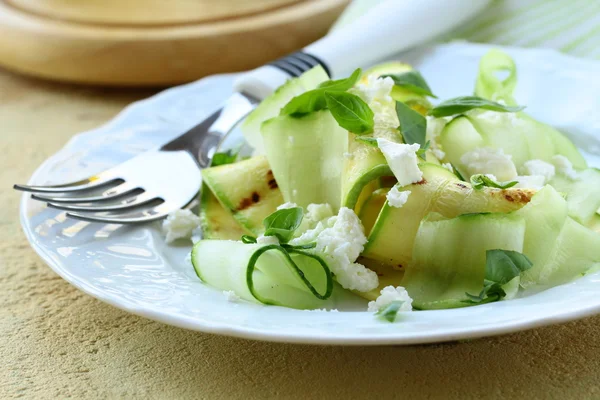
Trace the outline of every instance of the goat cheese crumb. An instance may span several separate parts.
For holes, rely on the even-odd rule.
[[[524,176],[518,176],[514,179],[518,182],[514,187],[517,188],[540,189],[545,185],[546,178],[542,175],[528,175]]]
[[[412,299],[409,295],[405,288],[399,286],[395,288],[392,286],[387,286],[380,291],[380,296],[374,301],[370,301],[368,304],[368,312],[378,312],[382,308],[387,306],[394,301],[402,301],[403,303],[398,311],[412,311]]]
[[[545,182],[550,181],[555,175],[556,171],[555,166],[547,162],[540,160],[530,160],[524,163],[523,167],[523,171],[526,175],[535,176],[535,175],[544,177]]]
[[[227,291],[223,291],[223,293],[226,297],[229,302],[237,302],[242,299],[233,291],[231,290]]]
[[[511,156],[504,153],[503,149],[496,149],[484,147],[485,148],[478,148],[464,154],[461,158],[461,163],[465,165],[469,176],[477,174],[492,174],[497,177],[500,181],[507,181],[514,180],[518,175]]]
[[[562,155],[556,155],[552,157],[552,163],[556,169],[557,172],[571,180],[576,180],[580,178],[576,170],[574,169],[572,164],[569,159]]]
[[[298,207],[296,203],[288,202],[282,204],[277,207],[277,210],[287,209],[294,208]]]
[[[416,152],[420,148],[419,144],[411,144],[411,145],[396,143],[379,137],[377,140],[378,145],[390,167],[391,170],[401,186],[403,186],[421,181],[423,173],[418,166],[418,162]]]
[[[432,151],[433,155],[440,161],[442,161],[444,158],[446,154],[445,152],[438,148],[433,148]]]
[[[366,77],[365,83],[359,82],[352,90],[353,93],[358,95],[367,103],[371,103],[375,101],[384,102],[392,102],[391,91],[394,86],[394,82],[392,78],[389,77],[381,78],[376,75],[372,74]]]
[[[190,239],[195,230],[199,228],[200,224],[200,218],[187,209],[182,209],[171,212],[162,223],[162,228],[167,243],[171,243],[178,239]]]
[[[317,223],[315,227],[306,231],[300,236],[290,241],[290,245],[298,245],[315,242],[317,246],[309,251],[321,255],[328,264],[341,286],[347,289],[365,292],[375,288],[379,285],[377,273],[360,264],[355,262],[363,250],[367,240],[360,220],[350,208],[342,207],[337,216],[332,216]]]
[[[395,186],[387,193],[386,197],[389,205],[393,207],[400,208],[406,203],[411,192],[407,190],[403,191],[398,190],[397,186]]]
[[[279,239],[275,236],[267,236],[261,235],[257,237],[257,244],[262,245],[278,245],[280,244]]]

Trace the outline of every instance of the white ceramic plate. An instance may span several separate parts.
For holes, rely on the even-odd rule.
[[[270,341],[334,344],[406,344],[445,341],[505,333],[574,319],[600,312],[600,274],[589,275],[569,284],[514,300],[461,309],[407,313],[401,322],[392,324],[381,321],[366,311],[366,302],[348,295],[331,300],[329,306],[341,312],[304,311],[239,302],[228,302],[222,292],[200,283],[185,258],[191,247],[184,245],[173,247],[165,244],[156,226],[123,227],[84,223],[65,219],[64,214],[46,208],[24,195],[21,206],[21,218],[25,232],[33,247],[48,264],[67,281],[94,297],[130,312],[172,325],[208,332]],[[62,183],[89,176],[170,139],[195,124],[230,93],[233,75],[222,75],[168,90],[147,100],[133,104],[106,126],[76,136],[58,153],[45,162],[36,172],[30,182],[37,184]],[[552,51],[506,48],[518,63],[519,83],[516,96],[532,115],[565,131],[586,153],[591,165],[600,166],[600,63],[571,58]],[[462,43],[456,43],[412,52],[400,57],[418,67],[441,99],[472,93],[479,58],[489,47]]]

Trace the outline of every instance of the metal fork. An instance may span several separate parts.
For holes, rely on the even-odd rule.
[[[49,207],[67,211],[67,217],[93,222],[128,224],[149,222],[163,218],[173,211],[184,207],[196,198],[201,186],[201,169],[209,166],[216,148],[227,133],[257,105],[258,99],[246,94],[235,93],[226,102],[224,106],[203,121],[175,139],[160,147],[143,153],[117,166],[80,181],[54,186],[44,186],[14,185],[15,189],[34,193],[32,199],[47,202]]]
[[[185,206],[196,197],[201,185],[200,170],[209,166],[215,149],[224,136],[246,115],[255,107],[259,99],[265,98],[291,77],[298,76],[319,63],[331,77],[348,72],[349,67],[368,64],[433,38],[466,20],[484,8],[489,1],[469,2],[462,0],[444,0],[444,7],[439,7],[439,0],[421,0],[417,2],[403,2],[387,0],[375,6],[354,22],[336,30],[300,51],[241,75],[234,84],[235,92],[222,108],[198,125],[162,147],[142,154],[118,166],[82,181],[56,186],[38,186],[14,185],[15,189],[33,192],[33,199],[47,202],[50,207],[66,210],[69,217],[95,222],[114,223],[141,223],[161,219],[170,212]],[[433,19],[432,10],[436,11]]]

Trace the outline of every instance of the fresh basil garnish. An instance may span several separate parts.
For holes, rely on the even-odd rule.
[[[374,314],[383,318],[389,322],[394,322],[400,309],[404,302],[399,300],[395,300],[387,305],[382,307]]]
[[[212,160],[211,165],[212,167],[217,166],[223,165],[230,164],[235,162],[238,156],[238,151],[236,151],[229,149],[231,150],[229,150],[225,152],[219,152],[214,154]]]
[[[462,96],[447,100],[439,104],[430,110],[428,114],[437,118],[451,116],[464,113],[473,109],[479,108],[499,112],[517,112],[523,110],[525,106],[508,106],[475,96]]]
[[[331,91],[346,91],[350,89],[357,83],[360,78],[362,74],[362,70],[359,68],[354,71],[350,77],[338,80],[331,80],[323,82],[317,86],[318,89],[325,89]]]
[[[241,240],[244,244],[253,244],[257,243],[257,238],[253,236],[249,235],[242,235]]]
[[[355,140],[363,143],[373,147],[378,147],[378,144],[377,139],[373,137],[357,136],[355,139]]]
[[[344,92],[332,92],[326,91],[325,96],[327,107],[336,121],[338,122],[339,126],[355,134],[359,135],[369,133],[373,131],[374,123],[374,116],[373,112],[369,107],[359,96]]]
[[[287,243],[293,236],[294,231],[299,227],[302,221],[304,213],[302,207],[291,208],[278,210],[273,213],[264,219],[263,224],[265,228],[264,236],[275,236],[279,239],[280,243]]]
[[[484,286],[479,295],[474,295],[466,293],[468,300],[463,301],[471,304],[482,304],[501,300],[506,294],[502,286],[509,282],[533,266],[532,262],[523,254],[515,251],[496,249],[486,251],[486,265],[484,282]]]
[[[512,187],[519,183],[517,181],[501,182],[497,182],[485,175],[481,174],[478,174],[471,176],[470,181],[474,189],[480,190],[484,187],[489,187],[501,189],[507,189]]]
[[[325,96],[325,92],[345,92],[354,86],[360,77],[362,73],[361,69],[356,69],[350,77],[338,80],[331,80],[323,82],[315,89],[308,91],[293,98],[280,110],[280,115],[284,115],[301,116],[313,112],[328,108]]]
[[[421,159],[424,161],[426,161],[426,151],[430,148],[431,142],[428,140],[423,147],[416,151],[416,155]]]
[[[437,98],[432,92],[430,88],[425,80],[422,75],[417,71],[413,70],[400,74],[396,74],[382,75],[382,78],[389,77],[393,80],[395,85],[412,92],[416,94]]]
[[[398,129],[399,129],[406,144],[411,144],[418,143],[421,147],[425,146],[426,140],[426,121],[425,117],[402,102],[398,101],[396,103],[396,113],[398,117],[400,125]]]

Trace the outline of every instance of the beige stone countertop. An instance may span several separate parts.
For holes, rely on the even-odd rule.
[[[95,127],[111,118],[128,103],[153,94],[147,90],[121,90],[77,87],[26,79],[0,70],[0,399],[16,398],[155,399],[330,399],[378,398],[445,399],[549,399],[600,398],[600,316],[514,334],[466,342],[417,346],[343,347],[278,344],[237,339],[179,329],[132,315],[87,296],[64,281],[45,265],[29,246],[19,225],[18,212],[20,194],[10,189],[13,183],[26,181],[40,163],[60,148],[74,134]]]

